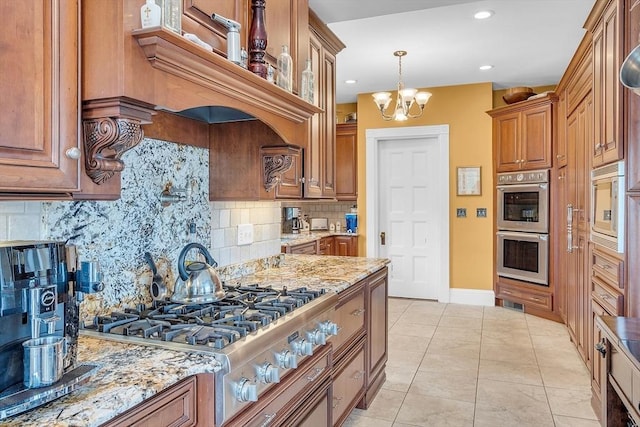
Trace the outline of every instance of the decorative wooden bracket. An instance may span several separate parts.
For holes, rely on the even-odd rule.
[[[103,118],[83,121],[84,135],[84,155],[86,172],[96,184],[100,185],[109,179],[116,173],[122,171],[125,166],[120,158],[125,152],[139,144],[143,137],[143,132],[139,121],[116,118]]]
[[[263,175],[264,189],[268,192],[274,188],[280,181],[280,175],[283,173],[288,171],[293,165],[293,156],[280,154],[275,154],[273,155],[263,155]]]
[[[85,170],[94,183],[99,185],[104,183],[116,174],[124,170],[125,166],[121,158],[124,153],[139,144],[143,137],[142,124],[147,124],[151,122],[151,116],[154,112],[153,106],[126,98],[112,98],[108,99],[87,101],[83,106],[83,127]]]

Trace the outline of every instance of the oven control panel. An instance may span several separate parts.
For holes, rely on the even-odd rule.
[[[498,185],[504,185],[526,183],[544,183],[548,182],[548,170],[539,170],[535,171],[520,172],[510,173],[501,173],[497,175],[498,181]]]

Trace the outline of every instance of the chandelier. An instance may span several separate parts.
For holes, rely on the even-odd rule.
[[[399,65],[399,77],[396,104],[392,115],[385,114],[385,111],[391,103],[391,92],[378,92],[373,94],[374,101],[378,108],[384,120],[389,120],[404,121],[410,118],[416,118],[421,116],[425,106],[432,94],[429,92],[418,92],[417,89],[409,88],[405,88],[402,79],[402,66],[401,62],[403,56],[407,55],[407,51],[395,51],[394,56],[398,57]],[[419,109],[414,115],[411,110],[414,105],[417,105]],[[413,108],[414,112],[417,109]]]

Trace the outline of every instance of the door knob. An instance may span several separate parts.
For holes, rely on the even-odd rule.
[[[381,245],[385,245],[386,235],[386,233],[381,231],[380,236]]]

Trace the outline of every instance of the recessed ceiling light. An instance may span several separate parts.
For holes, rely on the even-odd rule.
[[[352,79],[345,80],[345,83],[348,84],[353,84],[357,83],[357,80],[353,79]]]
[[[488,65],[483,65],[478,68],[483,71],[489,70],[493,68],[493,65],[490,65],[486,64]]]
[[[490,10],[482,10],[484,11],[479,11],[474,14],[474,18],[480,20],[486,19],[490,17],[494,14],[494,12]]]

